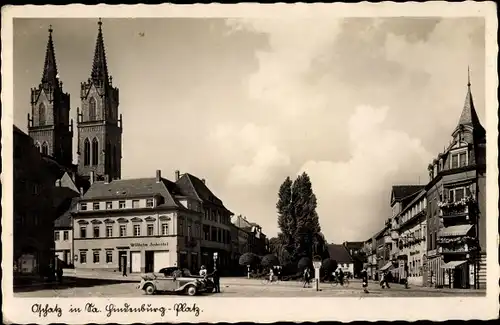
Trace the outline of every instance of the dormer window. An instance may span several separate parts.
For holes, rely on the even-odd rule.
[[[450,164],[450,168],[452,169],[467,166],[468,164],[468,156],[467,151],[463,151],[459,152],[451,154]]]
[[[87,209],[87,203],[81,203],[80,206],[80,210],[82,211],[86,211]]]
[[[151,208],[154,207],[154,200],[152,199],[147,199],[146,202],[146,206],[147,208]]]
[[[94,204],[93,202],[93,210],[99,210],[100,208],[100,206],[99,202],[95,202]]]

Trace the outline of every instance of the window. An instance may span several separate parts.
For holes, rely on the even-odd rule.
[[[86,238],[86,226],[81,226],[80,229],[80,238]]]
[[[98,251],[93,251],[93,262],[94,264],[98,264],[100,261],[100,252]]]
[[[140,225],[134,225],[134,236],[140,236],[141,232]]]
[[[126,225],[120,225],[120,237],[125,237],[127,234],[126,229]]]
[[[139,208],[139,200],[133,200],[132,203],[132,207],[135,208]]]
[[[98,226],[94,226],[93,229],[93,234],[94,238],[99,238],[100,236],[100,227]]]
[[[119,201],[119,209],[124,209],[125,207],[125,201]]]
[[[461,188],[450,189],[449,194],[450,196],[449,201],[452,202],[457,202],[464,198],[465,196],[465,190],[463,187]]]
[[[181,218],[177,219],[179,220],[179,228],[178,233],[181,237],[184,233],[184,226],[183,219]]]
[[[59,231],[55,231],[54,234],[54,239],[55,241],[59,241],[60,239],[60,233]]]
[[[107,250],[106,253],[106,263],[112,263],[113,251],[109,250]]]
[[[63,240],[67,241],[68,239],[69,241],[69,231],[65,230],[67,231],[63,231]]]
[[[187,235],[188,237],[192,237],[191,228],[192,228],[191,225],[188,225],[187,230]]]
[[[93,166],[97,166],[99,162],[99,147],[97,138],[94,138],[92,141],[92,164]]]
[[[459,163],[460,167],[463,167],[467,165],[467,161],[466,152],[463,152],[459,154]]]
[[[196,224],[195,227],[195,236],[196,238],[200,238],[200,224]]]
[[[153,224],[148,224],[147,227],[147,236],[153,236],[154,234],[154,228]]]
[[[113,227],[111,226],[106,226],[106,237],[112,237],[113,235]]]
[[[38,113],[39,120],[39,124],[40,126],[44,126],[46,123],[45,105],[42,102],[39,106]]]
[[[111,210],[112,208],[112,204],[113,206],[112,202],[106,202],[106,208],[107,210]]]
[[[168,225],[167,223],[163,223],[162,226],[162,235],[168,235]]]
[[[44,155],[48,155],[48,145],[45,141],[42,145],[42,154]]]
[[[99,210],[100,208],[100,206],[99,202],[95,202],[94,204],[93,202],[93,210]]]
[[[90,164],[90,157],[91,153],[90,148],[90,142],[87,137],[84,141],[84,166],[89,166]]]
[[[452,154],[451,157],[451,166],[452,170],[453,168],[457,168],[459,166],[458,159],[458,154]]]
[[[80,263],[82,264],[86,264],[86,258],[87,256],[86,251],[80,251]]]
[[[80,210],[85,211],[87,210],[87,204],[85,203],[81,203],[80,206]]]
[[[91,97],[89,101],[89,121],[93,121],[96,120],[97,111],[96,108],[96,102],[95,98]]]
[[[146,202],[146,207],[151,208],[155,205],[154,204],[153,199],[147,199]]]
[[[210,231],[209,226],[205,225],[203,226],[204,240],[210,240]]]

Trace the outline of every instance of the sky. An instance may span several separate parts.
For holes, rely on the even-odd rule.
[[[123,143],[122,178],[153,177],[159,168],[165,178],[174,179],[174,171],[188,172],[205,179],[210,188],[233,213],[245,215],[249,220],[259,223],[270,238],[278,232],[276,205],[279,186],[288,175],[294,178],[300,173],[308,172],[318,201],[318,211],[322,231],[329,242],[366,240],[383,227],[383,223],[390,215],[390,193],[392,184],[424,184],[428,181],[427,166],[449,142],[462,110],[467,88],[467,67],[470,66],[472,90],[479,117],[484,126],[485,62],[485,27],[483,18],[397,18],[291,19],[223,19],[179,18],[103,19],[103,31],[109,70],[115,86],[121,90],[119,112],[123,114]],[[97,19],[36,19],[16,18],[14,24],[14,124],[27,131],[27,114],[31,112],[30,89],[39,85],[42,75],[49,25],[53,26],[53,36],[59,74],[65,89],[71,96],[71,116],[76,122],[76,108],[80,106],[80,83],[89,78],[97,33]],[[76,162],[76,131],[73,154]]]

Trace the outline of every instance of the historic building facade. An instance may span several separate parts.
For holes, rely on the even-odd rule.
[[[197,272],[202,264],[213,267],[215,261],[223,267],[227,265],[230,249],[229,227],[220,216],[229,213],[220,200],[204,185],[203,181],[190,174],[181,175],[176,171],[176,182],[161,177],[161,171],[158,170],[155,178],[119,180],[111,180],[106,175],[104,181],[95,181],[79,201],[77,211],[72,214],[74,261],[75,268],[105,269],[123,271],[124,266],[128,272],[153,272],[165,267],[177,266]],[[212,205],[204,201],[205,196],[211,199]],[[221,219],[211,219],[212,211],[217,211],[213,215]]]
[[[14,275],[21,274],[45,274],[52,262],[52,250],[54,244],[52,234],[52,223],[55,213],[52,200],[56,178],[50,171],[45,161],[33,142],[32,138],[14,126],[13,139],[13,198],[13,245]]]
[[[397,245],[399,250],[398,255],[398,273],[401,279],[407,279],[409,284],[421,286],[425,283],[425,271],[426,269],[424,265],[426,260],[426,232],[427,220],[426,222],[427,211],[426,192],[422,189],[414,195],[412,195],[413,199],[405,206],[397,216],[396,221],[397,225],[398,237]]]
[[[479,120],[475,109],[469,81],[465,102],[457,126],[452,133],[452,142],[433,161],[428,167],[430,181],[427,187],[428,212],[427,219],[428,228],[427,241],[428,278],[427,285],[437,287],[446,286],[456,288],[484,288],[486,284],[486,203],[485,199],[486,183],[486,133]]]

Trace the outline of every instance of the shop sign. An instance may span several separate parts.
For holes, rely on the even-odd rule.
[[[130,246],[135,248],[158,247],[167,246],[167,243],[165,242],[150,242],[149,244],[147,243],[131,243]]]

